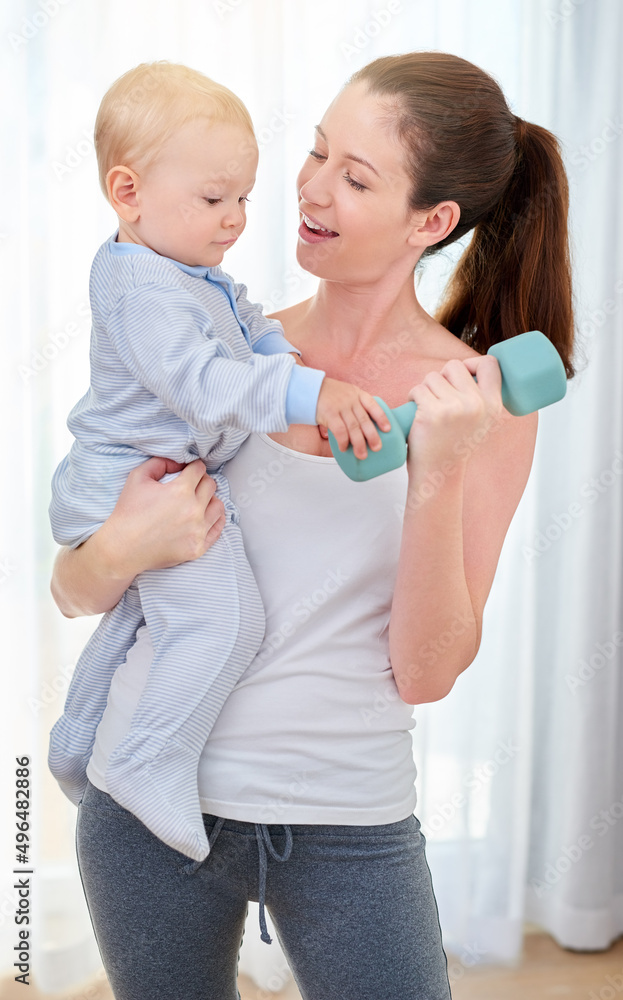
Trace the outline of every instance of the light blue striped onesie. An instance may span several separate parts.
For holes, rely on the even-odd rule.
[[[116,607],[104,616],[77,663],[63,713],[50,734],[49,767],[68,796],[78,804],[86,785],[86,770],[114,671],[123,661],[143,620],[147,624],[155,651],[147,683],[132,720],[132,729],[112,754],[106,775],[107,791],[163,841],[198,862],[210,852],[202,821],[197,786],[197,761],[223,703],[261,645],[265,627],[262,602],[244,552],[238,517],[222,468],[250,433],[285,431],[290,423],[315,424],[316,405],[324,372],[297,366],[279,322],[266,320],[259,307],[248,302],[245,287],[232,281],[219,267],[191,267],[134,244],[116,243],[116,233],[99,249],[92,266],[90,284],[92,320],[90,389],[70,413],[68,425],[76,440],[53,477],[50,517],[56,542],[75,547],[97,530],[112,512],[129,472],[153,455],[187,463],[201,457],[217,484],[216,494],[224,503],[228,521],[217,542],[200,558],[172,568],[140,573]]]

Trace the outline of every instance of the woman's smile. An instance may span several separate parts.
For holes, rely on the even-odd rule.
[[[302,221],[298,231],[300,237],[307,243],[315,243],[324,242],[340,235],[338,233],[322,226],[317,220],[301,211]]]

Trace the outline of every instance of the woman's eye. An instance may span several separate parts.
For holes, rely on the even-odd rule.
[[[217,204],[222,200],[219,198],[211,198],[205,197],[204,199],[208,204],[213,205]]]
[[[308,150],[309,155],[318,160],[325,160],[326,158],[327,157],[319,153],[315,150],[311,149],[312,150]]]
[[[243,202],[250,203],[250,198],[249,200],[248,196],[240,196],[238,200],[239,202]]]
[[[345,174],[344,178],[349,184],[353,188],[358,191],[362,191],[368,189],[364,185],[354,180],[349,174]]]

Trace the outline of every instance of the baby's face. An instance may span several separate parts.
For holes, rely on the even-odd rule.
[[[147,246],[159,254],[192,266],[214,266],[220,264],[227,249],[233,245],[244,229],[246,222],[246,198],[254,185],[258,159],[257,145],[253,137],[239,126],[227,123],[211,123],[204,118],[183,125],[167,142],[154,162],[140,173],[137,194],[139,217],[132,225],[133,233]]]

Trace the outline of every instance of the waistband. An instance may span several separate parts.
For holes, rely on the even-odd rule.
[[[283,862],[289,859],[293,844],[293,835],[289,825],[283,825],[286,837],[286,843],[282,856],[276,851],[271,839],[267,824],[254,823],[255,834],[258,847],[259,863],[259,919],[261,940],[268,944],[273,942],[268,932],[265,915],[265,897],[267,866],[266,847],[275,861]],[[225,821],[224,817],[218,817],[208,838],[209,850],[211,851]],[[184,866],[184,871],[188,874],[193,874],[206,862],[196,861]]]

